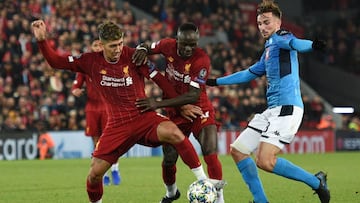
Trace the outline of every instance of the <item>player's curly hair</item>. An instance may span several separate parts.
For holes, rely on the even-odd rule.
[[[112,41],[120,39],[125,36],[123,31],[119,25],[113,22],[109,21],[108,21],[99,25],[98,28],[99,39],[102,41]]]
[[[277,4],[272,0],[263,0],[263,2],[258,5],[257,14],[258,15],[260,15],[264,13],[270,12],[274,15],[281,19],[282,15],[282,12]]]

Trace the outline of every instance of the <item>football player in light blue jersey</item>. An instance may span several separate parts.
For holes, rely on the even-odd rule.
[[[231,145],[231,154],[245,182],[248,186],[256,203],[264,203],[269,202],[264,190],[258,174],[256,166],[265,171],[279,175],[289,179],[303,182],[312,188],[318,195],[321,203],[328,203],[330,199],[330,193],[327,186],[327,175],[321,171],[314,175],[306,171],[300,167],[283,158],[277,157],[286,144],[291,143],[301,123],[303,115],[303,105],[300,88],[299,67],[297,53],[324,49],[326,45],[324,41],[318,40],[311,41],[297,38],[288,31],[281,29],[281,9],[272,1],[264,1],[258,5],[257,16],[258,29],[266,40],[265,49],[259,61],[245,70],[223,77],[207,80],[207,85],[212,86],[238,84],[250,81],[258,77],[265,75],[268,81],[267,96],[268,107],[263,113],[255,115],[246,128]],[[250,156],[257,148],[256,160],[256,164]]]

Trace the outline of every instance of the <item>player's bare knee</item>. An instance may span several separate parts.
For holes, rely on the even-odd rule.
[[[89,182],[93,184],[93,183],[97,183],[102,181],[103,174],[96,173],[94,170],[91,170],[89,173],[88,178]]]
[[[255,160],[257,166],[262,169],[269,172],[272,172],[275,165],[275,162],[272,157],[267,156],[263,156],[259,155],[261,156],[257,156]]]
[[[183,133],[178,129],[176,125],[172,123],[167,123],[165,127],[164,125],[162,129],[161,128],[161,133],[162,139],[169,143],[173,144],[178,143],[182,141],[184,137]]]
[[[247,154],[240,151],[234,147],[231,146],[230,149],[230,153],[233,159],[236,163],[250,156],[250,153]]]
[[[175,165],[177,161],[178,157],[178,154],[176,150],[172,148],[168,147],[168,148],[166,151],[165,149],[163,150],[164,154],[163,161],[163,165],[168,166]]]
[[[207,146],[202,146],[202,154],[205,156],[212,154],[217,153],[217,147],[215,146],[205,145]]]

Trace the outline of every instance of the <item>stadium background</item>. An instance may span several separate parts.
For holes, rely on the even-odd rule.
[[[96,26],[104,20],[112,20],[122,25],[127,30],[126,39],[127,46],[134,47],[139,43],[146,41],[155,41],[163,37],[174,37],[178,24],[190,20],[199,26],[201,37],[200,45],[210,55],[212,67],[212,77],[222,76],[246,68],[254,62],[262,51],[264,41],[258,33],[256,25],[256,5],[259,1],[214,0],[176,1],[149,0],[145,1],[118,1],[42,0],[14,1],[6,0],[0,2],[0,111],[0,160],[25,159],[36,159],[34,143],[38,136],[34,127],[36,122],[40,120],[48,123],[48,129],[56,141],[57,158],[67,158],[88,157],[91,151],[91,142],[83,134],[86,97],[76,98],[71,95],[70,89],[75,75],[69,72],[51,69],[40,54],[30,29],[31,20],[43,18],[49,27],[50,38],[57,52],[64,55],[76,55],[89,50],[91,40],[97,37]],[[288,1],[280,0],[279,3],[284,13],[283,26],[291,31],[297,36],[312,39],[319,38],[327,40],[328,50],[322,53],[302,54],[300,58],[301,66],[302,88],[305,106],[305,114],[302,126],[296,141],[283,152],[288,153],[320,153],[344,150],[360,150],[360,95],[357,88],[360,87],[360,25],[358,20],[360,16],[360,7],[356,0],[323,0],[319,1],[299,0]],[[245,126],[252,115],[266,108],[265,92],[266,82],[263,77],[250,83],[236,86],[218,87],[208,87],[208,93],[216,110],[216,117],[220,127],[220,153],[227,154],[228,145]],[[158,149],[149,149],[136,146],[126,156],[144,156],[161,155]],[[335,106],[352,106],[356,111],[351,114],[334,114],[331,109]],[[149,96],[161,97],[161,90],[148,81],[146,91]],[[164,68],[162,57],[152,58],[160,68]]]

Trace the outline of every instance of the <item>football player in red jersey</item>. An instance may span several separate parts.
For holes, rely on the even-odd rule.
[[[175,122],[185,135],[189,136],[192,132],[195,138],[199,141],[204,159],[207,165],[208,177],[216,184],[225,184],[222,180],[222,167],[218,157],[217,143],[218,143],[214,109],[211,102],[208,98],[206,92],[206,81],[210,71],[210,60],[208,55],[201,48],[197,47],[199,39],[199,32],[197,26],[192,23],[185,23],[179,26],[177,34],[177,39],[167,38],[154,42],[150,45],[146,44],[140,44],[137,49],[133,57],[134,62],[138,65],[144,64],[148,55],[157,54],[161,54],[165,57],[166,63],[165,77],[173,86],[179,96],[172,99],[168,99],[160,101],[156,101],[151,98],[141,99],[137,101],[138,108],[145,110],[166,107],[172,107],[182,105],[187,103],[195,105],[201,108],[203,114],[190,121],[184,118],[181,113],[177,108],[167,108],[167,113],[171,120]],[[161,201],[163,203],[172,202],[180,197],[180,193],[176,185],[176,162],[179,155],[171,145],[163,145],[164,158],[162,163],[163,173],[163,179],[166,189],[166,194]],[[217,203],[224,202],[223,191],[221,185],[218,191]],[[151,70],[151,76],[153,80],[157,80],[156,75],[161,74],[156,70]],[[170,95],[164,95],[164,98],[170,98]]]
[[[101,96],[96,90],[90,77],[83,73],[77,73],[72,88],[72,94],[77,97],[80,97],[85,91],[82,87],[85,82],[86,86],[87,99],[85,109],[86,122],[85,135],[91,137],[93,141],[94,147],[98,141],[106,124],[107,120],[106,110],[104,105],[103,105]],[[121,181],[121,175],[120,177],[118,162],[112,164],[111,169],[112,183],[115,185],[119,185]],[[91,51],[96,52],[102,52],[103,48],[99,39],[94,39],[91,44]],[[110,185],[110,177],[106,171],[103,179],[104,185]]]
[[[99,38],[103,45],[103,52],[97,52],[85,53],[79,56],[70,56],[64,57],[57,54],[49,44],[46,39],[46,26],[43,20],[37,20],[32,23],[32,30],[43,55],[52,68],[65,69],[76,72],[80,72],[84,73],[90,77],[96,89],[102,96],[108,117],[106,126],[98,142],[94,151],[88,176],[86,181],[88,197],[91,202],[102,202],[103,190],[102,178],[105,173],[113,163],[117,162],[119,157],[128,151],[135,143],[153,147],[166,143],[172,144],[176,149],[184,162],[188,165],[198,180],[207,178],[194,148],[189,140],[174,123],[167,118],[153,111],[142,112],[137,108],[135,103],[137,98],[142,98],[146,97],[144,88],[145,84],[144,78],[148,76],[149,70],[149,66],[136,67],[131,58],[135,50],[124,45],[124,33],[118,25],[112,22],[106,22],[99,25],[98,30]]]

